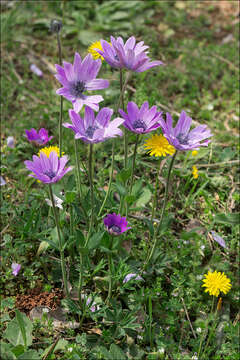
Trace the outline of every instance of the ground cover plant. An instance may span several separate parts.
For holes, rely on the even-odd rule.
[[[12,2],[4,1],[1,9],[2,45],[2,94],[1,109],[4,120],[1,147],[1,355],[4,359],[237,359],[239,355],[238,239],[239,235],[238,112],[237,74],[238,68],[238,2],[209,2],[104,1]]]

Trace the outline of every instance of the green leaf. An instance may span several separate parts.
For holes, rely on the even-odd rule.
[[[5,331],[3,335],[3,338],[7,339],[12,345],[16,346],[20,344],[25,346],[26,342],[26,346],[30,346],[32,343],[32,333],[33,327],[32,323],[25,314],[21,313],[21,320],[20,321],[20,317],[18,314],[18,318],[19,319],[15,318],[10,322],[9,322]],[[21,326],[24,326],[25,333],[26,337],[25,341],[24,341],[21,329],[19,323],[19,321],[21,322]]]
[[[120,196],[123,196],[127,194],[127,190],[126,189],[122,184],[118,183],[116,183],[115,186]]]
[[[110,349],[110,353],[112,357],[112,359],[122,360],[126,360],[126,356],[125,354],[120,347],[114,344],[111,344]]]
[[[100,37],[101,39],[101,34],[86,30],[81,30],[79,33],[78,38],[83,45],[87,46],[93,42],[98,41]]]
[[[19,327],[21,331],[22,336],[24,343],[25,349],[27,346],[27,342],[25,326],[24,322],[23,317],[19,310],[18,309],[14,312],[16,313],[16,317]]]
[[[240,213],[231,213],[227,214],[219,213],[218,215],[217,213],[214,219],[214,222],[217,223],[233,225],[235,225],[239,224],[240,218]]]
[[[105,232],[99,232],[95,234],[89,239],[89,241],[87,247],[90,250],[92,250],[98,247]]]
[[[136,207],[144,207],[150,200],[152,196],[152,195],[151,191],[147,188],[144,188],[142,193],[140,197],[137,201],[136,203]]]
[[[125,183],[127,179],[128,180],[130,178],[131,174],[131,168],[127,168],[129,169],[123,169],[118,173],[116,177],[117,181]]]
[[[14,354],[18,359],[18,355],[19,356],[24,353],[25,349],[23,345],[18,345],[11,349],[11,350]]]
[[[124,197],[126,198],[125,199],[128,204],[131,205],[135,202],[136,198],[136,196],[134,195],[128,195]]]
[[[65,202],[68,204],[70,204],[74,202],[76,198],[76,194],[77,195],[75,191],[67,191],[65,195]]]
[[[12,345],[8,343],[5,343],[1,341],[0,346],[0,350],[1,358],[5,360],[15,360],[16,358],[16,356],[12,353],[11,349],[12,351]]]
[[[49,245],[50,244],[46,241],[41,241],[41,242],[38,249],[37,254],[37,256],[39,256],[48,249]]]
[[[26,352],[21,355],[16,359],[20,360],[40,360],[40,355],[34,350],[30,350]]]

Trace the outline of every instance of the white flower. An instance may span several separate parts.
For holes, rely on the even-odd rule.
[[[197,280],[202,280],[203,276],[204,275],[198,275],[196,276]]]
[[[191,359],[194,360],[198,360],[198,358],[196,354],[196,352],[192,357]]]
[[[201,327],[199,327],[196,329],[197,333],[201,333],[202,331]]]
[[[163,347],[159,349],[158,348],[158,352],[161,354],[164,354],[165,350]]]
[[[201,248],[203,251],[205,249],[205,245],[202,245]]]
[[[72,346],[71,348],[70,346],[68,349],[69,352],[72,352],[73,350]]]
[[[7,136],[7,146],[11,148],[14,148],[14,137],[13,136],[9,136],[8,138]]]
[[[59,209],[63,210],[62,204],[63,202],[64,201],[59,198],[54,194],[53,193],[54,202],[56,207],[61,208]],[[45,201],[46,201],[48,205],[52,207],[52,201],[49,199],[45,199]]]

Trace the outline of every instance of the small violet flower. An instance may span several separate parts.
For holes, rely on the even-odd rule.
[[[9,136],[8,138],[7,136],[7,146],[11,148],[14,148],[15,147],[14,142],[14,137],[13,136]]]
[[[202,146],[208,146],[210,140],[206,140],[210,137],[213,136],[210,131],[206,125],[200,125],[190,131],[190,127],[193,120],[183,111],[182,111],[179,119],[175,128],[173,128],[171,115],[168,113],[165,115],[167,116],[166,123],[163,119],[161,122],[161,125],[164,136],[165,136],[170,144],[174,146],[176,150],[184,151],[198,149]]]
[[[21,268],[21,265],[17,263],[12,263],[11,267],[12,269],[12,275],[17,276]]]
[[[90,305],[90,311],[93,312],[97,311],[101,308],[96,304],[97,303],[93,301],[91,297],[88,297],[86,303],[87,306]]]
[[[52,151],[48,157],[45,153],[41,152],[39,156],[33,155],[33,161],[26,161],[24,162],[28,170],[32,172],[29,176],[31,176],[39,180],[44,183],[48,184],[55,183],[61,179],[66,173],[72,170],[72,166],[65,168],[65,166],[68,161],[68,157],[65,155],[59,158],[56,151]]]
[[[223,238],[219,236],[216,232],[212,231],[211,232],[212,236],[215,241],[224,248],[226,248],[226,244]]]
[[[131,227],[127,227],[128,223],[125,217],[121,217],[121,215],[114,213],[106,216],[103,221],[104,221],[104,225],[106,226],[108,232],[112,235],[117,235],[115,236],[121,235],[121,234],[129,229],[131,229]]]
[[[113,113],[113,110],[109,108],[102,108],[99,112],[95,118],[94,111],[90,107],[86,106],[83,120],[80,115],[73,110],[69,110],[69,115],[73,124],[68,123],[64,123],[63,126],[72,129],[75,133],[75,139],[80,139],[85,142],[90,143],[95,143],[102,142],[110,138],[118,136],[122,136],[122,131],[118,127],[125,121],[120,118],[116,118],[112,121],[110,121],[111,117]]]
[[[148,133],[156,129],[161,126],[159,122],[162,118],[161,117],[162,112],[157,112],[157,108],[158,107],[154,106],[149,109],[148,101],[145,101],[139,110],[138,106],[133,102],[129,102],[127,106],[127,114],[121,109],[119,109],[119,112],[125,121],[123,124],[127,129],[135,133],[139,134]]]
[[[6,182],[2,176],[0,176],[0,186],[2,186],[6,185]]]
[[[36,75],[39,77],[42,77],[43,76],[43,72],[34,64],[31,64],[30,66],[30,70]]]
[[[137,280],[144,280],[143,278],[135,273],[129,273],[131,274],[127,274],[123,280],[123,283],[126,283],[132,279]]]
[[[102,56],[111,67],[120,69],[125,68],[132,71],[137,72],[142,72],[156,66],[163,65],[162,61],[151,61],[147,55],[148,51],[146,51],[149,47],[145,45],[143,41],[136,43],[135,37],[133,36],[128,39],[125,44],[121,36],[116,39],[111,35],[111,44],[104,40],[101,40],[102,50],[96,47],[95,50],[97,52]]]
[[[98,111],[99,109],[99,103],[103,101],[103,97],[99,95],[88,96],[85,93],[90,90],[99,90],[107,88],[109,84],[108,80],[100,79],[95,79],[100,69],[101,65],[101,59],[94,60],[91,54],[88,54],[82,61],[80,55],[77,53],[75,53],[74,61],[73,65],[67,62],[63,62],[63,67],[56,64],[57,73],[55,76],[59,82],[64,86],[57,90],[56,93],[63,96],[67,99],[72,102],[74,111],[79,112],[84,105],[90,106],[93,110]]]
[[[40,146],[44,145],[50,141],[53,137],[53,136],[48,137],[48,132],[45,128],[41,128],[38,133],[33,127],[31,130],[25,130],[26,136],[29,142],[33,142],[37,145]]]

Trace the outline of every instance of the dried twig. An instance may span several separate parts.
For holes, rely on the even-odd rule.
[[[186,315],[187,318],[190,325],[191,330],[195,339],[197,338],[197,337],[191,323],[191,320],[190,320],[188,312],[183,298],[181,296],[181,298],[184,308]]]

